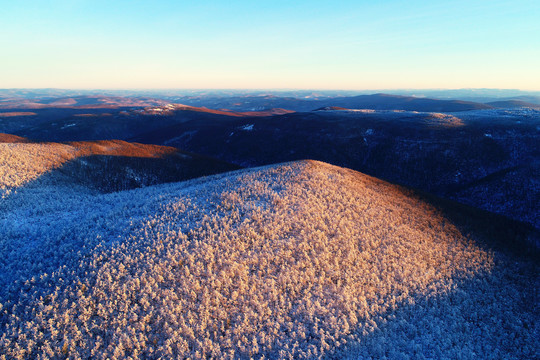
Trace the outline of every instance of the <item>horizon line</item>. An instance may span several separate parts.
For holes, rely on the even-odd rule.
[[[218,87],[214,88],[194,87],[166,87],[162,88],[154,87],[143,88],[145,87],[108,88],[72,87],[11,87],[7,88],[0,88],[0,91],[13,90],[63,90],[106,91],[172,91],[207,90],[230,91],[452,91],[467,90],[471,91],[478,90],[505,91],[534,92],[540,92],[540,90],[512,88],[489,88],[485,87],[453,88],[362,88],[353,89],[341,88],[236,88]]]

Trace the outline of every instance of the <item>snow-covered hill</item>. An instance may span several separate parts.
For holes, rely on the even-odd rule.
[[[215,159],[181,151],[172,147],[134,143],[117,140],[68,142],[64,143],[44,142],[32,142],[24,138],[0,133],[0,198],[4,198],[14,191],[31,191],[23,188],[39,189],[51,183],[57,185],[61,183],[71,186],[85,186],[91,189],[106,192],[124,190],[167,182],[178,181],[238,169],[239,167]]]
[[[536,264],[526,257],[491,248],[489,239],[454,221],[428,202],[402,188],[350,170],[312,161],[301,161],[223,174],[187,181],[101,195],[57,182],[6,194],[0,212],[0,358],[95,358],[290,358],[345,357],[358,358],[537,358],[539,325],[535,286],[538,280]]]

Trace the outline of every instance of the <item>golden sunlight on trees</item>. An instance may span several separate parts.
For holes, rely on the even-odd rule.
[[[31,198],[11,209],[11,215],[30,214],[26,222],[16,223],[0,216],[0,250],[15,264],[2,273],[0,358],[136,359],[141,358],[313,358],[325,356],[341,357],[406,358],[474,358],[476,353],[493,357],[532,358],[536,349],[534,313],[522,306],[532,290],[526,285],[532,270],[527,262],[517,263],[505,255],[486,249],[428,204],[406,193],[403,189],[353,171],[313,161],[304,161],[224,174],[201,179],[110,194],[65,196],[50,208],[61,222],[44,238],[31,235],[46,232],[48,215],[30,212]],[[78,218],[69,217],[70,212],[86,209]]]

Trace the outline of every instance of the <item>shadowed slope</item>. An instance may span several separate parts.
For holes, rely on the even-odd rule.
[[[269,109],[258,111],[237,112],[228,110],[216,110],[179,104],[163,104],[162,106],[134,107],[127,106],[111,108],[107,107],[87,108],[79,106],[61,107],[47,107],[36,109],[31,112],[24,112],[25,108],[5,109],[5,112],[0,112],[0,129],[5,132],[41,141],[66,142],[64,141],[117,139],[126,140],[153,131],[184,123],[188,121],[196,120],[203,124],[236,122],[240,119],[247,118],[261,118],[285,114],[294,113],[294,111],[283,109]]]
[[[275,108],[257,111],[245,111],[241,112],[237,111],[233,111],[226,109],[219,110],[211,109],[204,107],[198,107],[190,106],[179,104],[170,104],[167,110],[176,112],[180,111],[187,111],[204,113],[209,114],[221,115],[233,117],[265,117],[275,115],[279,115],[293,113],[296,111],[279,108]]]
[[[494,107],[505,108],[518,108],[527,107],[529,108],[540,109],[540,104],[534,103],[518,100],[504,100],[500,101],[497,101],[489,102],[486,104]]]
[[[469,236],[434,207],[400,187],[345,169],[310,160],[230,173],[180,183],[155,186],[130,191],[71,199],[67,196],[43,212],[24,205],[0,216],[0,243],[7,258],[0,275],[3,307],[0,352],[8,357],[36,357],[39,353],[51,358],[76,357],[89,358],[237,358],[242,357],[295,358],[356,355],[399,357],[423,355],[422,346],[431,348],[427,357],[480,358],[534,358],[538,322],[534,307],[535,266],[528,258],[490,250],[490,239],[473,230]],[[417,313],[433,317],[441,327],[433,336],[444,341],[428,343],[429,335],[422,332],[427,320],[410,315]],[[390,333],[397,336],[380,349],[381,342],[369,340]],[[489,306],[475,302],[492,293],[498,294]],[[13,220],[25,213],[28,221],[21,224]],[[408,330],[388,333],[386,327]],[[53,218],[57,222],[51,230],[48,226]]]
[[[521,221],[526,221],[540,229],[537,204],[540,197],[540,174],[535,165],[540,157],[540,112],[533,110],[489,110],[451,114],[364,110],[321,110],[308,113],[298,113],[266,118],[238,118],[234,121],[208,121],[194,120],[161,128],[133,138],[133,141],[168,145],[207,155],[245,166],[257,166],[309,158],[347,167],[381,178],[459,201],[465,201],[461,191],[464,187],[475,185],[474,195],[467,199],[468,204],[505,215]],[[495,175],[506,171],[504,179]]]

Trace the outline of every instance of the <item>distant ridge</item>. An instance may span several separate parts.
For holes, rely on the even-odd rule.
[[[204,106],[229,109],[233,111],[243,111],[248,109],[252,111],[263,110],[273,108],[280,108],[304,112],[327,107],[338,107],[350,109],[398,110],[433,112],[446,112],[491,109],[490,105],[468,101],[454,100],[442,100],[409,96],[394,95],[381,93],[369,95],[325,97],[312,99],[289,97],[281,97],[274,95],[219,97],[201,98],[192,98],[186,97],[177,99],[180,102],[195,106]]]
[[[131,97],[113,96],[91,95],[78,95],[80,96],[60,97],[24,98],[12,98],[0,99],[0,109],[35,109],[58,108],[77,108],[96,109],[105,108],[112,109],[120,107],[133,107],[156,106],[167,104],[167,101],[145,97]]]
[[[111,192],[136,188],[168,182],[174,182],[238,169],[241,167],[209,157],[181,151],[173,147],[134,143],[118,140],[82,141],[62,143],[44,142],[34,142],[22,137],[0,133],[0,195],[9,194],[36,181],[60,181],[67,184],[80,185],[103,192]]]
[[[540,111],[540,104],[533,103],[520,100],[503,100],[501,101],[496,101],[485,103],[488,105],[499,108],[528,108],[539,109]]]
[[[335,106],[326,106],[313,110],[316,111],[321,111],[338,110],[349,110],[346,108]]]
[[[362,95],[351,97],[337,98],[326,101],[329,106],[335,106],[353,109],[395,110],[435,112],[452,112],[473,110],[486,109],[492,108],[492,106],[480,103],[457,100],[442,100],[395,95],[379,93],[371,95]]]
[[[217,113],[224,111],[230,115],[247,116],[265,116],[295,111],[307,111],[327,107],[338,107],[354,109],[397,110],[439,112],[445,112],[475,110],[492,108],[490,105],[468,101],[454,100],[441,100],[426,98],[379,93],[370,95],[324,97],[316,99],[285,97],[274,95],[218,97],[205,99],[186,97],[180,97],[168,100],[148,97],[130,97],[90,95],[66,97],[18,98],[10,98],[0,99],[0,109],[26,109],[30,110],[55,108],[60,109],[113,109],[131,107],[163,107],[168,105],[182,103],[186,111],[190,106],[192,111],[204,111],[203,109]],[[224,109],[222,110],[209,110],[214,109]]]

